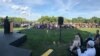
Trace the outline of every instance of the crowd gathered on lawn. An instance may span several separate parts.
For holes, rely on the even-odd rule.
[[[96,34],[94,36],[91,32],[89,35],[84,41],[83,38],[80,33],[76,33],[74,36],[74,38],[71,44],[68,49],[68,51],[69,51],[71,56],[100,56],[100,52],[99,54],[100,50],[100,32],[99,34],[100,31],[98,30],[96,30]],[[37,24],[33,26],[38,29],[45,29],[43,28],[51,29],[55,29],[59,28],[57,24]],[[73,26],[69,25],[66,25],[62,26],[62,28],[75,28]]]
[[[99,34],[100,31],[98,30],[97,30],[95,35],[93,36],[91,32],[88,37],[84,40],[83,39],[83,38],[80,33],[76,33],[72,42],[68,49],[69,53],[70,51],[71,56],[100,56],[100,52],[99,54],[100,50],[100,32]],[[35,23],[34,28],[39,29],[46,29],[44,28],[51,29],[56,29],[60,27],[56,24],[36,24]],[[69,24],[70,25],[66,24],[68,25],[64,25],[61,27],[66,29],[67,28],[75,28],[75,27]]]
[[[90,33],[89,36],[84,42],[83,39],[80,33],[75,34],[74,39],[71,45],[68,50],[69,50],[70,54],[74,56],[100,56],[100,52],[99,54],[100,50],[100,37],[99,30],[97,30],[95,36],[92,36]]]

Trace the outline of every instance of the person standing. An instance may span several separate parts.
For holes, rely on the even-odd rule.
[[[8,19],[8,16],[6,16],[6,18],[4,20],[4,34],[9,34],[10,32],[10,23]]]
[[[97,39],[96,37],[95,44],[96,52],[96,56],[100,56],[100,35]]]
[[[96,40],[96,38],[100,36],[99,31],[98,29],[96,32],[96,34],[94,40]]]

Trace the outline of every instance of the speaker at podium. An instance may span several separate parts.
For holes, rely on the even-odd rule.
[[[6,16],[4,20],[4,34],[14,33],[13,32],[13,21],[9,21],[8,16]]]

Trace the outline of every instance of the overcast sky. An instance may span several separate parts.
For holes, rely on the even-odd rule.
[[[81,16],[87,18],[91,18],[89,17],[95,16],[100,17],[100,0],[0,0],[0,16],[1,16],[5,17],[6,15],[11,16],[15,16],[22,17],[26,18],[30,20],[35,20],[42,16],[48,15],[49,16],[63,16],[69,18],[71,18]]]

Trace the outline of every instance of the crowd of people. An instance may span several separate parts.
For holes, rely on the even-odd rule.
[[[35,23],[34,28],[41,29],[46,29],[44,28],[51,29],[58,29],[59,28],[58,24],[36,24]],[[71,25],[69,24],[65,24],[61,26],[63,27],[61,28],[66,28],[64,29],[69,28],[75,28]]]
[[[91,34],[89,34],[89,36],[84,42],[83,39],[80,33],[78,33],[76,34],[72,44],[69,48],[69,53],[70,51],[71,55],[76,56],[100,56],[100,52],[99,54],[100,50],[100,37],[99,30],[97,30],[95,36],[91,36]]]
[[[100,25],[91,23],[66,23],[62,25],[62,28],[66,28],[64,29],[71,28],[99,28],[100,26]],[[55,29],[59,28],[58,24],[56,23],[42,23],[40,24],[34,24],[34,27],[38,29],[46,29],[44,28],[51,29]]]

